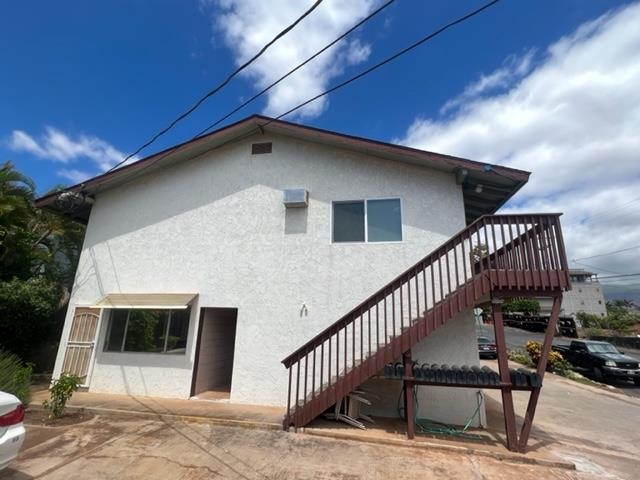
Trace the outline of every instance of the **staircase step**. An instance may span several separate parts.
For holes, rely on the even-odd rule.
[[[339,373],[331,375],[331,381],[326,381],[312,392],[308,392],[304,399],[299,399],[297,406],[292,406],[292,410],[289,415],[291,422],[297,426],[302,426],[329,408],[338,400],[339,392],[346,394],[354,390],[364,381],[376,374],[384,371],[386,363],[397,361],[404,347],[411,348],[413,344],[432,332],[463,309],[470,307],[476,299],[481,298],[484,294],[483,288],[477,287],[473,288],[473,281],[469,281],[454,292],[435,304],[421,316],[411,319],[408,324],[401,327],[396,323],[396,332],[386,332],[386,342],[372,343],[373,349],[363,360],[359,358],[345,369],[342,363]],[[479,379],[480,372],[470,371],[468,372],[459,371],[461,378],[466,374],[467,379]],[[486,381],[491,381],[486,373],[481,378]],[[470,294],[474,301],[467,301]],[[450,378],[452,384],[456,379]]]

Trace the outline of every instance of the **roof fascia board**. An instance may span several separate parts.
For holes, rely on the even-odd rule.
[[[313,127],[300,125],[259,115],[254,115],[211,133],[169,148],[137,161],[70,187],[63,191],[94,193],[98,190],[117,186],[123,179],[138,175],[156,163],[160,166],[172,160],[178,160],[180,156],[185,156],[180,161],[195,157],[212,148],[217,148],[259,132],[271,132],[310,141],[334,146],[407,163],[415,164],[443,171],[451,172],[458,168],[465,168],[472,171],[497,174],[516,184],[499,204],[496,211],[525,184],[530,176],[529,172],[496,165],[492,165],[457,157],[420,150],[409,147],[334,132]],[[56,192],[36,199],[36,207],[51,207],[60,192]]]

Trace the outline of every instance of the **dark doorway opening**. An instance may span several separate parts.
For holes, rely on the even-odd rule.
[[[200,399],[217,400],[228,399],[231,391],[237,319],[237,308],[202,308],[196,348],[194,368],[191,391],[191,396],[196,396]]]

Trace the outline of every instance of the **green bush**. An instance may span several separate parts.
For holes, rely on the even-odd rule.
[[[20,358],[11,353],[0,350],[0,391],[8,392],[18,397],[23,404],[28,404],[30,397],[30,390],[29,390],[33,368],[32,364],[28,364],[24,365]]]
[[[43,407],[51,412],[49,416],[50,419],[55,419],[60,417],[63,413],[66,406],[66,402],[71,398],[73,394],[78,388],[80,384],[80,379],[78,376],[71,374],[63,373],[58,380],[54,381],[53,385],[49,389],[51,393],[50,400],[45,400],[43,403]]]
[[[0,281],[0,333],[0,348],[13,353],[24,359],[29,359],[32,351],[46,341],[50,339],[55,332],[55,313],[59,305],[60,289],[55,283],[43,278],[37,278],[26,280],[15,279],[8,281]]]
[[[503,307],[503,312],[507,313],[518,312],[528,314],[537,314],[540,310],[540,304],[538,300],[530,298],[511,298],[504,302]]]
[[[569,374],[573,373],[571,364],[565,359],[561,355],[560,359],[556,360],[552,365],[552,371],[557,374],[563,376],[568,377],[572,376]]]
[[[576,316],[581,323],[584,329],[599,329],[612,330],[616,332],[625,333],[629,331],[633,325],[640,323],[640,316],[631,310],[631,306],[630,302],[622,301],[615,301],[611,302],[607,302],[607,316],[600,316],[583,312],[578,312]]]
[[[508,353],[508,359],[521,364],[525,366],[532,367],[533,363],[528,353],[522,350],[510,350]]]
[[[583,329],[599,329],[606,328],[603,325],[603,317],[593,314],[586,313],[581,311],[576,314],[576,318],[581,324]]]
[[[606,336],[607,332],[600,328],[585,328],[584,331],[584,336],[588,339],[593,339],[591,338]]]

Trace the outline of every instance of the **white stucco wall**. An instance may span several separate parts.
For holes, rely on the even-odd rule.
[[[421,364],[426,363],[434,363],[461,366],[466,365],[471,366],[480,365],[477,348],[475,319],[472,308],[458,314],[412,349],[412,357]],[[417,413],[418,418],[434,420],[445,423],[461,425],[467,422],[477,409],[479,401],[484,402],[477,396],[482,394],[481,389],[454,388],[442,387],[432,388],[418,387],[416,396],[418,404]],[[481,406],[478,416],[473,419],[472,426],[486,425],[485,416],[485,409]],[[474,341],[473,349],[468,348],[470,338]]]
[[[453,175],[407,164],[380,159],[283,137],[269,135],[256,137],[217,149],[173,168],[166,169],[98,195],[93,206],[70,305],[89,305],[107,293],[146,293],[193,292],[199,295],[192,312],[187,351],[185,356],[109,353],[101,352],[107,323],[101,325],[90,390],[148,395],[187,397],[190,391],[198,317],[200,307],[232,307],[238,310],[231,402],[283,405],[286,397],[286,371],[279,361],[396,275],[420,259],[464,226],[463,197]],[[331,244],[331,201],[399,196],[402,200],[403,242],[372,244]],[[308,209],[284,209],[281,191],[286,188],[305,188],[310,192]],[[476,353],[475,333],[465,325],[452,329],[456,349]],[[250,155],[252,142],[273,141],[273,154]],[[59,373],[73,308],[70,308],[54,375]],[[300,315],[303,303],[308,307],[307,315]]]
[[[477,351],[475,320],[472,309],[461,312],[412,348],[412,359],[421,365],[425,363],[434,363],[460,366],[465,365],[472,366],[480,364]],[[464,425],[475,412],[478,406],[478,392],[482,395],[481,389],[417,386],[416,391],[417,403],[416,418],[431,420],[454,425]],[[398,380],[389,380],[378,376],[367,381],[361,386],[365,397],[369,396],[373,403],[371,407],[364,407],[370,415],[388,417],[399,417],[398,408],[401,403],[402,382]],[[485,409],[483,403],[471,426],[486,426]],[[473,341],[472,349],[469,338]],[[396,360],[401,363],[402,358]]]

